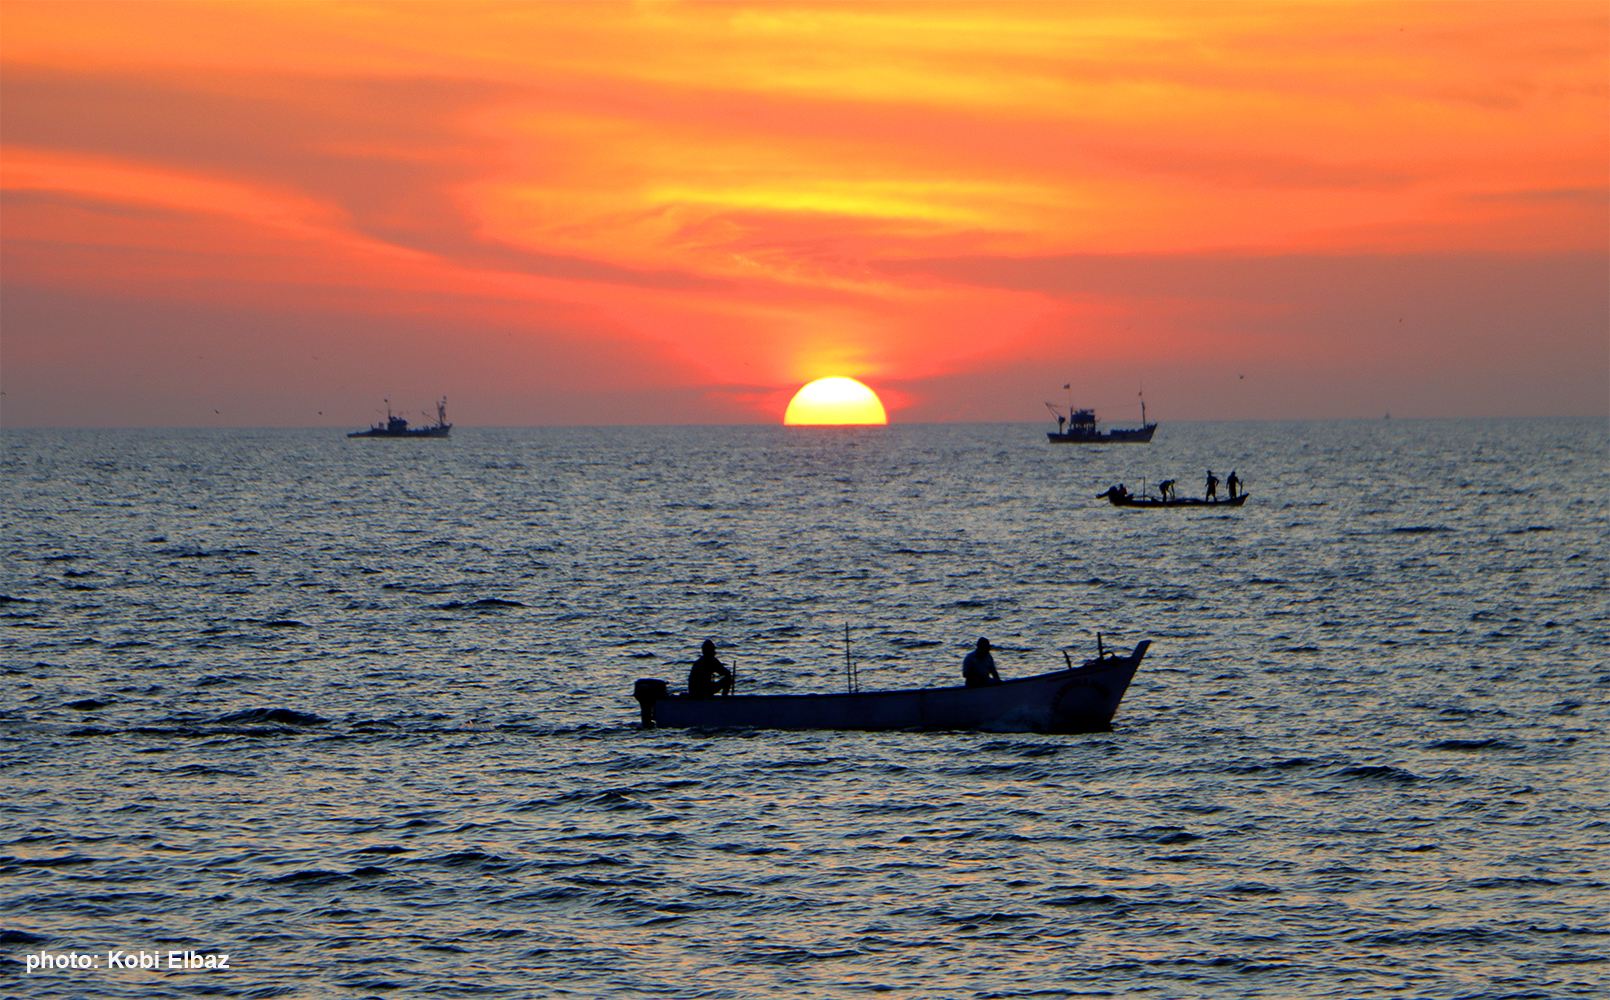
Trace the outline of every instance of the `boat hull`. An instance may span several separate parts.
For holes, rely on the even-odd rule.
[[[1103,494],[1114,506],[1139,509],[1240,507],[1244,504],[1249,494],[1241,494],[1235,497],[1221,500],[1207,500],[1199,498],[1184,498],[1169,500],[1163,500],[1148,496],[1123,496]]]
[[[1107,730],[1150,643],[1143,640],[1128,656],[1104,656],[1076,668],[982,687],[955,687],[843,694],[740,696],[700,699],[681,697],[646,698],[640,692],[645,727],[726,729],[737,728],[793,730],[921,730],[1058,733],[1098,732]]]
[[[1135,429],[1116,429],[1103,432],[1099,431],[1047,432],[1048,441],[1055,443],[1150,443],[1158,425],[1154,423]]]
[[[382,426],[376,426],[364,431],[352,432],[346,435],[350,438],[443,438],[449,437],[452,424],[423,428],[402,430],[394,432]]]

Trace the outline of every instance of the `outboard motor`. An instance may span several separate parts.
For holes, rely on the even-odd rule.
[[[656,727],[655,712],[654,705],[659,700],[669,698],[670,694],[667,683],[659,679],[639,679],[635,682],[633,697],[639,701],[641,710],[641,729],[652,729]]]

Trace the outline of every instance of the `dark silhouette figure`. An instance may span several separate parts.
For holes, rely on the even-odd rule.
[[[715,655],[715,647],[712,641],[706,640],[703,644],[700,658],[693,663],[688,677],[688,693],[691,698],[710,698],[719,695],[730,695],[733,683],[732,673]]]
[[[1235,499],[1238,495],[1240,483],[1236,472],[1233,470],[1226,481],[1229,499]]]
[[[1174,490],[1175,480],[1169,479],[1159,483],[1160,498],[1166,501],[1174,499]]]
[[[967,687],[978,687],[1001,683],[990,649],[990,644],[986,638],[980,638],[974,651],[967,655],[963,664],[963,672]]]
[[[1212,501],[1216,499],[1217,491],[1219,480],[1215,477],[1210,469],[1207,473],[1206,484],[1206,491],[1205,500]]]

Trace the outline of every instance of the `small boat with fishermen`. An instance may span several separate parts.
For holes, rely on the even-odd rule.
[[[1189,497],[1155,496],[1146,493],[1131,494],[1121,484],[1109,488],[1106,492],[1097,495],[1097,499],[1108,499],[1114,506],[1128,508],[1147,509],[1170,508],[1196,508],[1239,507],[1244,504],[1249,494],[1243,493],[1222,499]]]
[[[1149,443],[1159,425],[1147,422],[1144,401],[1142,401],[1141,428],[1116,428],[1103,431],[1099,426],[1094,409],[1074,409],[1070,406],[1066,416],[1053,404],[1045,403],[1057,419],[1058,429],[1053,432],[1047,432],[1048,440],[1053,443]]]
[[[640,703],[642,728],[825,730],[887,731],[892,730],[1069,733],[1106,732],[1151,642],[1142,640],[1128,655],[1104,651],[1098,634],[1098,656],[1075,667],[1065,651],[1066,669],[982,686],[960,686],[865,692],[847,678],[847,692],[791,695],[731,695],[723,697],[674,696],[663,679],[638,679],[632,696]]]
[[[348,433],[347,438],[447,438],[453,426],[445,417],[446,400],[445,396],[437,402],[437,424],[418,428],[410,428],[406,419],[391,412],[388,399],[387,421],[383,424],[374,424],[367,430]]]

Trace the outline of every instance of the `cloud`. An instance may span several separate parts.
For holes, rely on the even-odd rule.
[[[1395,304],[1411,301],[1443,303],[1451,293],[1465,299],[1507,289],[1518,302],[1537,295],[1570,302],[1592,301],[1605,282],[1606,255],[1595,253],[1514,256],[1483,254],[1262,254],[1223,252],[1183,254],[1070,254],[1033,257],[969,256],[876,262],[876,268],[892,275],[932,277],[950,282],[1039,293],[1058,298],[1188,299],[1266,303],[1333,301],[1346,296]]]
[[[1610,187],[1572,187],[1486,192],[1479,192],[1464,196],[1470,201],[1480,203],[1502,203],[1562,205],[1602,211],[1610,204]]]
[[[498,270],[554,278],[673,289],[720,289],[724,283],[673,269],[640,269],[576,255],[533,250],[482,235],[483,223],[468,208],[461,193],[466,186],[509,167],[501,142],[478,133],[469,123],[473,115],[530,93],[528,89],[490,81],[433,77],[369,78],[250,73],[87,74],[12,65],[0,81],[8,102],[0,133],[7,146],[51,150],[214,177],[326,203],[358,234],[401,248],[434,254],[464,268]]]
[[[1412,167],[1402,163],[1326,162],[1313,157],[1265,155],[1231,155],[1198,149],[1176,148],[1167,149],[1109,148],[1096,153],[1102,159],[1119,167],[1144,173],[1177,176],[1208,184],[1250,188],[1351,189],[1386,191],[1402,189],[1430,177],[1434,171],[1423,165]]]
[[[157,19],[142,5],[15,4],[0,35],[0,168],[7,402],[77,399],[87,423],[141,410],[138,397],[111,407],[95,364],[115,364],[183,397],[227,381],[271,422],[284,384],[323,376],[275,367],[274,342],[296,357],[302,329],[321,329],[359,372],[390,331],[407,349],[383,381],[455,374],[454,400],[536,420],[642,420],[642,398],[653,421],[772,419],[801,380],[842,373],[896,390],[896,416],[1011,413],[1048,371],[1098,370],[1116,384],[1182,373],[1175,395],[1216,413],[1224,394],[1191,397],[1189,372],[1278,361],[1292,386],[1328,364],[1356,399],[1383,370],[1437,371],[1446,381],[1528,413],[1565,391],[1577,410],[1602,407],[1603,390],[1575,378],[1603,356],[1602,256],[1610,228],[1605,196],[1607,17],[1580,4],[1306,5],[829,4],[169,5]],[[241,331],[236,367],[195,368],[194,342],[208,329]],[[83,337],[31,303],[50,299],[97,331]],[[1549,345],[1534,358],[1517,359],[1517,336]],[[1494,373],[1532,371],[1509,388]]]

